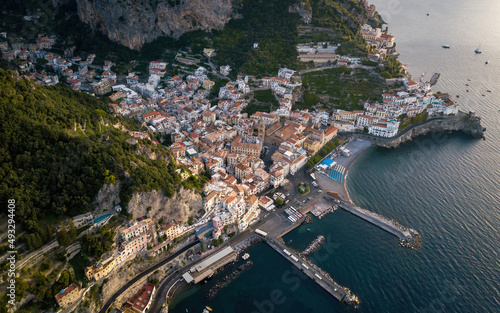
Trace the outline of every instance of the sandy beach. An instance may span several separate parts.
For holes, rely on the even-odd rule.
[[[349,196],[346,186],[346,182],[350,168],[357,158],[374,145],[368,140],[355,139],[348,143],[346,147],[350,152],[350,156],[339,155],[334,158],[334,161],[339,165],[345,168],[344,179],[342,183],[335,180],[323,173],[316,174],[317,182],[321,188],[325,191],[332,191],[337,192],[341,199],[345,201],[352,202]]]

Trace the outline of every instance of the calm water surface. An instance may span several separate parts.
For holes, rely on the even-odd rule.
[[[348,188],[354,203],[392,218],[419,231],[423,239],[423,249],[416,251],[400,248],[393,236],[343,211],[338,211],[312,224],[302,226],[284,238],[290,247],[300,251],[319,234],[327,236],[327,243],[312,258],[340,284],[349,288],[361,299],[358,310],[339,303],[312,282],[296,273],[293,266],[264,244],[259,244],[248,249],[254,265],[211,299],[204,298],[214,281],[195,287],[179,296],[170,308],[174,312],[201,312],[207,304],[216,312],[468,312],[500,312],[500,98],[500,31],[500,2],[491,0],[393,1],[375,0],[375,4],[396,37],[401,62],[405,63],[416,80],[425,72],[427,80],[436,71],[442,75],[434,90],[461,96],[457,100],[462,110],[475,110],[487,128],[487,140],[478,140],[459,134],[444,134],[424,137],[393,150],[372,148],[353,165],[348,176]],[[484,52],[479,55],[473,53],[478,46]],[[443,49],[441,45],[450,45],[452,49]]]

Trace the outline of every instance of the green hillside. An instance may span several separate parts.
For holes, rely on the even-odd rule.
[[[10,72],[0,69],[0,151],[0,199],[5,204],[9,198],[16,199],[16,216],[29,232],[44,234],[40,221],[45,221],[50,224],[65,216],[73,216],[93,209],[92,202],[98,190],[105,184],[120,179],[124,185],[121,196],[122,200],[127,201],[133,192],[138,191],[166,189],[168,193],[173,193],[181,183],[180,177],[173,171],[177,168],[170,160],[169,152],[163,145],[156,146],[148,140],[140,140],[139,144],[133,145],[125,141],[131,136],[111,126],[119,122],[129,128],[133,126],[130,122],[114,117],[107,112],[107,105],[100,100],[80,92],[75,92],[64,87],[40,87],[29,81],[17,78]],[[151,160],[135,152],[139,147],[148,148],[163,157],[156,160]]]

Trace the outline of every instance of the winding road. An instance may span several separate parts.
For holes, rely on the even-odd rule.
[[[198,240],[181,249],[165,259],[154,265],[142,272],[137,275],[123,286],[116,292],[110,298],[104,305],[98,313],[106,313],[106,312],[114,301],[118,297],[135,283],[145,276],[146,276],[153,272],[162,266],[171,261],[197,244],[198,244]]]

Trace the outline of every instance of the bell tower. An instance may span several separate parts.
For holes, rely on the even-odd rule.
[[[258,129],[258,139],[263,143],[265,138],[266,126],[265,121],[262,119],[259,120]]]

